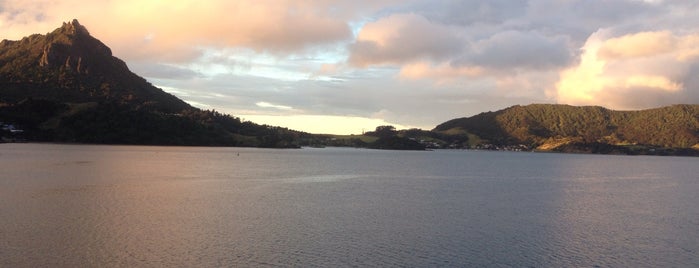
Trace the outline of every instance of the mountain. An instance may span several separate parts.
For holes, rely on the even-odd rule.
[[[699,105],[678,105],[639,111],[614,111],[602,107],[592,106],[579,107],[566,105],[540,104],[534,104],[525,106],[514,106],[499,111],[483,113],[470,117],[454,119],[439,125],[432,131],[452,136],[459,136],[468,141],[469,146],[474,146],[487,144],[501,146],[523,145],[545,151],[616,153],[640,153],[697,154],[699,149]]]
[[[2,131],[0,137],[16,139],[21,132],[21,139],[38,141],[123,144],[197,145],[250,146],[275,147],[297,147],[302,139],[309,134],[276,127],[259,125],[213,111],[203,111],[154,86],[129,70],[125,62],[113,56],[110,48],[97,39],[91,36],[86,27],[74,20],[45,35],[35,34],[16,41],[4,40],[0,42],[0,125],[22,129],[11,134]]]
[[[110,48],[90,35],[87,29],[75,19],[52,32],[45,35],[35,34],[18,41],[3,40],[0,44],[0,85],[2,89],[1,101],[17,102],[29,96],[33,98],[62,102],[112,101],[127,104],[145,105],[164,112],[177,112],[192,107],[183,101],[150,84],[146,80],[131,72],[123,61],[113,56]]]

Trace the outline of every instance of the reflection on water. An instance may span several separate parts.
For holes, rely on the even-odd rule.
[[[596,266],[691,266],[699,262],[699,221],[697,167],[695,158],[604,156],[455,151],[405,152],[341,149],[266,150],[262,149],[8,144],[0,146],[0,267],[171,266],[483,266],[586,267]]]
[[[684,164],[695,165],[695,159],[689,158],[621,157],[612,161],[601,157],[597,159],[576,159],[557,164],[563,175],[570,177],[561,188],[562,194],[558,201],[559,205],[557,230],[552,233],[557,235],[563,243],[560,249],[567,256],[576,254],[575,266],[593,263],[603,266],[637,266],[641,264],[652,267],[671,266],[690,266],[696,262],[699,243],[695,237],[699,230],[699,226],[694,224],[698,218],[690,204],[695,201],[696,195],[692,193],[697,185],[693,168]],[[665,257],[659,258],[659,254]]]

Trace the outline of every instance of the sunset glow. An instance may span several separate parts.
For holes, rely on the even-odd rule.
[[[430,129],[444,121],[519,104],[550,103],[603,106],[614,109],[641,109],[679,103],[699,103],[699,18],[699,6],[691,2],[619,0],[609,1],[562,1],[540,0],[503,1],[312,1],[308,0],[256,1],[252,0],[216,1],[81,1],[12,0],[0,2],[0,39],[16,40],[35,33],[47,33],[74,18],[112,49],[114,55],[124,60],[132,71],[146,78],[152,83],[198,107],[220,111],[261,123],[286,126],[308,132],[356,134],[380,124]]]

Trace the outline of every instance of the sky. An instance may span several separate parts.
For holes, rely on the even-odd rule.
[[[0,0],[0,39],[17,40],[34,33],[46,33],[75,18],[96,37],[112,48],[113,54],[127,62],[130,69],[164,90],[202,109],[212,109],[258,123],[282,126],[313,133],[358,134],[381,125],[392,125],[399,129],[408,128],[430,129],[447,120],[503,109],[510,106],[543,103],[602,106],[617,110],[638,110],[676,104],[699,104],[699,15],[699,2],[680,0],[434,0],[414,1],[374,0],[207,0],[92,0]]]

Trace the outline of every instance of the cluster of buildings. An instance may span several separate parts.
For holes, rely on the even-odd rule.
[[[12,124],[8,123],[0,122],[0,142],[16,142],[21,141],[24,139],[19,136],[25,131]]]
[[[533,149],[528,146],[523,144],[509,145],[482,144],[471,146],[457,142],[450,144],[446,144],[434,141],[418,140],[411,138],[411,139],[416,141],[423,145],[428,149],[460,149],[481,150],[504,151],[530,151]]]
[[[24,131],[24,130],[17,128],[15,125],[11,124],[6,124],[2,122],[0,122],[0,129],[4,130],[2,131],[7,131],[11,133],[23,133]]]
[[[444,148],[444,144],[433,141],[428,141],[421,139],[422,140],[417,140],[413,138],[409,138],[412,140],[416,141],[421,144],[425,146],[426,149],[440,149]]]
[[[528,146],[522,144],[512,145],[501,145],[485,144],[481,144],[475,146],[469,149],[481,150],[485,150],[504,151],[531,151],[532,149]]]

